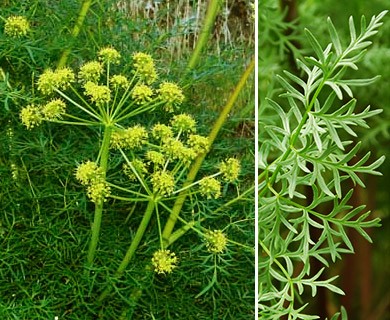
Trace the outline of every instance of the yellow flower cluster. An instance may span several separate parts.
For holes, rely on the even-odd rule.
[[[53,71],[50,69],[46,70],[43,74],[41,74],[37,82],[38,90],[44,94],[48,95],[52,93],[54,89],[58,89],[65,90],[73,81],[74,83],[75,76],[73,72],[70,68],[63,68]]]
[[[161,83],[158,90],[157,91],[159,95],[159,99],[165,103],[164,108],[165,111],[169,112],[173,112],[175,107],[179,105],[183,102],[185,97],[184,96],[181,89],[176,84],[169,82],[164,82],[162,83]]]
[[[173,133],[171,128],[168,126],[164,124],[159,124],[158,122],[152,129],[152,136],[156,139],[158,139],[162,141],[169,139],[173,137]]]
[[[43,118],[39,107],[34,105],[27,105],[29,106],[23,108],[20,113],[20,118],[22,122],[27,128],[27,129],[31,129],[40,124],[43,120]]]
[[[153,59],[149,54],[147,54],[140,52],[136,52],[138,53],[134,53],[132,57],[133,57],[135,72],[140,79],[144,82],[148,84],[152,83],[157,79],[157,75]]]
[[[126,89],[129,85],[129,83],[126,77],[122,75],[113,75],[110,80],[110,82],[113,86],[114,88],[118,88],[120,87],[124,89]]]
[[[223,174],[223,178],[228,182],[233,182],[237,179],[240,172],[240,163],[237,159],[233,158],[230,158],[225,161],[222,162],[219,167],[220,172]]]
[[[159,274],[171,273],[174,268],[178,266],[176,266],[178,260],[174,253],[169,250],[164,250],[160,249],[153,254],[152,263],[154,267],[154,271],[158,273]]]
[[[152,163],[157,166],[163,166],[165,162],[165,158],[163,154],[159,152],[155,151],[147,151],[145,156],[148,161],[149,159],[150,163]]]
[[[153,190],[154,192],[163,196],[168,196],[173,193],[175,185],[174,177],[170,172],[162,171],[157,171],[152,174],[152,176],[151,181],[153,186]]]
[[[203,154],[209,151],[210,145],[210,143],[209,138],[194,134],[190,134],[188,138],[188,143],[191,148],[199,155],[199,154]]]
[[[79,71],[78,74],[78,78],[83,82],[89,82],[89,81],[97,83],[99,81],[100,77],[103,72],[103,66],[100,62],[96,61],[90,61],[81,66]]]
[[[109,102],[111,99],[111,92],[109,88],[107,86],[101,85],[96,84],[90,81],[84,85],[85,93],[86,95],[90,97],[90,100],[98,105],[102,105]]]
[[[174,139],[166,139],[163,144],[162,146],[162,150],[167,156],[169,158],[173,160],[177,159],[183,161],[186,166],[188,166],[197,155],[195,151],[191,148],[186,147],[181,141]]]
[[[60,119],[63,114],[64,114],[66,109],[66,105],[62,100],[58,99],[54,99],[42,107],[41,111],[43,115],[45,120],[52,121],[58,119]]]
[[[90,199],[95,203],[99,203],[106,200],[110,193],[110,188],[105,180],[103,170],[94,162],[90,161],[86,161],[77,167],[75,175],[77,180],[82,184],[87,186],[87,194]]]
[[[221,186],[220,182],[216,179],[211,177],[205,177],[199,181],[199,189],[201,194],[209,199],[213,198],[216,199],[220,197],[221,195]]]
[[[225,234],[220,230],[216,230],[212,231],[210,230],[205,233],[206,246],[208,251],[215,254],[222,253],[226,248],[227,242],[227,238]]]
[[[133,149],[138,148],[147,143],[148,134],[145,128],[139,125],[134,126],[123,130],[117,130],[112,133],[111,140],[111,146],[116,149],[122,148],[125,149]]]
[[[98,54],[100,60],[106,63],[115,63],[115,64],[119,63],[121,56],[119,52],[115,49],[111,47],[105,47],[100,50]]]
[[[131,96],[137,104],[144,104],[152,100],[153,92],[153,90],[149,87],[147,85],[141,84],[137,84],[132,90]]]
[[[178,114],[180,115],[176,115],[172,118],[171,123],[172,127],[178,131],[187,132],[192,132],[196,131],[196,122],[193,118],[193,117],[187,114]]]
[[[9,36],[12,37],[17,38],[21,37],[26,36],[30,28],[28,20],[24,17],[20,16],[11,16],[6,19],[4,29],[4,33]]]

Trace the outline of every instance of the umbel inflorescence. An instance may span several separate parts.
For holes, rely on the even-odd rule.
[[[38,77],[37,88],[45,102],[41,104],[29,104],[20,111],[21,122],[30,130],[38,126],[45,121],[59,123],[101,127],[104,131],[97,160],[87,160],[79,164],[75,170],[75,179],[85,187],[88,198],[95,204],[95,218],[101,216],[103,208],[110,198],[134,203],[147,201],[159,217],[159,212],[167,211],[167,206],[163,203],[174,200],[182,191],[190,192],[192,198],[210,201],[221,197],[223,184],[237,182],[241,165],[236,158],[228,158],[215,167],[217,172],[202,177],[198,180],[186,184],[185,177],[196,158],[205,155],[211,148],[209,138],[198,133],[196,120],[188,113],[173,114],[167,123],[144,124],[128,122],[131,117],[154,110],[169,112],[177,111],[185,98],[179,86],[174,83],[164,81],[158,84],[158,76],[152,56],[140,52],[133,54],[133,68],[129,75],[121,74],[112,74],[113,66],[120,63],[121,54],[112,47],[107,47],[100,50],[96,59],[85,63],[75,71],[67,67],[55,70],[47,69]],[[151,262],[156,273],[170,274],[177,266],[178,260],[175,253],[167,250],[160,238],[160,249],[154,253]],[[226,235],[220,230],[210,231],[201,227],[199,232],[202,236],[206,249],[213,255],[222,254],[226,249],[228,240]],[[122,175],[122,179],[110,182],[110,155],[119,154],[123,162],[115,166],[118,174]],[[94,224],[92,228],[93,234],[87,260],[92,263],[96,248],[100,224]]]

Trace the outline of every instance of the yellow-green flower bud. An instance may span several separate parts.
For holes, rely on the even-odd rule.
[[[51,121],[55,120],[60,119],[63,114],[64,114],[66,109],[66,105],[63,101],[59,99],[56,99],[51,101],[42,107],[41,111],[43,115],[45,120]]]
[[[5,34],[11,37],[17,38],[21,37],[26,36],[30,28],[28,20],[24,17],[20,16],[11,16],[6,19],[5,23],[4,32]]]
[[[172,118],[171,123],[172,127],[178,131],[188,132],[192,132],[196,131],[196,122],[193,118],[193,117],[187,114],[178,114],[180,115],[176,115]]]
[[[178,266],[176,266],[178,260],[174,253],[169,250],[163,250],[161,249],[153,253],[152,263],[155,272],[159,274],[171,273],[174,268]]]
[[[27,128],[27,129],[31,129],[36,126],[37,126],[42,122],[43,118],[39,107],[34,105],[27,105],[29,106],[23,108],[20,112],[20,118],[22,122]]]
[[[84,85],[85,93],[86,95],[90,97],[90,100],[98,105],[102,105],[111,101],[111,93],[110,89],[106,86],[102,85],[98,85],[92,82],[88,82]]]
[[[237,179],[240,172],[240,163],[237,159],[233,158],[230,158],[225,161],[224,161],[220,164],[219,169],[220,171],[223,175],[224,180],[228,182],[233,182]]]
[[[124,89],[126,89],[129,85],[129,83],[126,77],[122,75],[113,75],[110,80],[110,84],[116,89],[120,87]]]
[[[221,195],[221,185],[219,181],[214,178],[210,177],[205,177],[199,181],[199,189],[201,194],[209,199],[213,198],[216,199],[220,197]]]
[[[156,139],[162,140],[163,141],[169,139],[173,137],[173,132],[171,128],[171,127],[168,126],[163,124],[157,124],[153,126],[152,131],[152,136]]]
[[[90,161],[86,161],[78,166],[75,174],[76,178],[81,184],[86,185],[90,184],[92,180],[102,180],[103,174],[103,172],[101,168],[94,162]]]
[[[107,182],[102,179],[98,179],[96,180],[92,180],[87,188],[87,194],[91,201],[97,204],[102,203],[100,202],[106,201],[106,199],[110,194],[110,188],[107,183]]]
[[[209,151],[210,145],[210,143],[209,138],[194,134],[190,134],[187,142],[191,148],[195,151],[197,155],[203,154]]]
[[[95,82],[95,83],[99,81],[100,77],[103,72],[103,67],[101,63],[96,61],[90,61],[81,66],[78,75],[79,79],[83,82],[89,82],[87,81]]]
[[[43,74],[41,74],[39,78],[37,83],[38,87],[38,90],[47,95],[51,94],[55,89],[60,89],[64,90],[73,82],[75,77],[73,71],[69,68],[62,68],[55,71],[49,69],[45,70]]]
[[[208,251],[215,254],[222,253],[226,248],[227,242],[227,238],[225,234],[220,230],[216,230],[212,231],[210,230],[205,233],[206,246]]]
[[[98,54],[100,60],[106,63],[115,63],[115,64],[119,63],[121,56],[119,52],[115,49],[111,47],[105,47],[100,50]]]
[[[148,151],[145,156],[147,160],[148,160],[152,163],[157,166],[163,166],[165,162],[165,158],[163,154],[159,152],[155,151]]]
[[[127,149],[133,149],[138,148],[147,143],[148,134],[145,128],[139,125],[134,126],[123,130],[117,130],[112,133],[111,138],[111,146],[116,149],[122,148]]]
[[[159,95],[159,99],[163,102],[165,103],[164,108],[165,111],[169,112],[173,112],[175,107],[181,104],[184,100],[184,96],[181,89],[175,84],[173,83],[168,82],[165,82],[161,83],[158,90],[157,91]]]
[[[162,171],[156,171],[156,172],[152,174],[151,182],[152,182],[154,192],[164,196],[166,195],[168,196],[173,193],[175,185],[174,177],[170,172]]]
[[[135,71],[139,78],[146,83],[149,84],[153,83],[157,78],[157,74],[155,69],[154,62],[152,58],[149,54],[147,54],[140,52],[138,52],[133,54],[133,58]]]
[[[143,104],[148,102],[152,100],[153,92],[153,90],[149,87],[143,84],[137,84],[133,89],[131,95],[137,104]]]

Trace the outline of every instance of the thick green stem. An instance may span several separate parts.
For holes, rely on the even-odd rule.
[[[169,244],[169,238],[174,228],[176,222],[189,191],[186,186],[190,185],[194,180],[197,174],[206,155],[206,153],[202,155],[197,157],[191,167],[187,177],[186,181],[183,185],[184,190],[180,192],[175,202],[170,215],[168,219],[164,228],[162,236],[165,244]],[[244,86],[248,78],[252,73],[254,69],[255,63],[255,59],[253,56],[252,60],[243,74],[239,82],[235,88],[227,103],[224,107],[214,125],[208,137],[211,145],[216,138],[222,126],[226,120],[233,106]]]
[[[132,241],[127,251],[125,256],[122,261],[115,273],[115,277],[120,277],[123,273],[129,264],[133,256],[141,241],[150,220],[156,204],[155,199],[150,199],[149,201],[142,220]],[[110,292],[111,288],[109,287],[99,296],[98,301],[101,302],[105,299]]]
[[[94,264],[93,263],[97,246],[99,239],[100,230],[102,217],[103,207],[103,201],[98,202],[95,207],[95,211],[94,220],[92,226],[92,233],[87,256],[87,266],[90,267]],[[104,130],[104,134],[102,143],[100,151],[100,159],[99,166],[102,168],[104,179],[106,174],[108,165],[108,161],[110,140],[112,129],[111,125],[107,125]]]
[[[86,16],[90,7],[92,3],[92,0],[85,0],[83,3],[81,8],[75,25],[72,31],[71,36],[73,41],[76,39],[80,32]],[[57,65],[58,69],[64,67],[67,61],[69,55],[71,51],[70,47],[64,50],[59,61]]]
[[[210,0],[204,22],[196,45],[186,69],[187,72],[192,70],[198,62],[202,51],[206,45],[211,33],[219,8],[222,1],[220,0]]]

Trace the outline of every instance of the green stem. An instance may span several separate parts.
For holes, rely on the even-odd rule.
[[[87,257],[87,266],[90,267],[94,264],[93,263],[97,246],[99,239],[100,230],[102,218],[103,206],[103,201],[101,201],[95,205],[95,211],[94,220],[92,226],[92,232]],[[99,164],[103,172],[104,179],[107,171],[109,151],[109,147],[112,128],[110,125],[107,125],[104,130],[104,134],[102,143],[100,151],[100,160]]]
[[[81,8],[75,25],[72,31],[71,36],[73,41],[76,39],[80,32],[86,16],[90,7],[92,3],[92,0],[85,0],[83,3]],[[67,61],[69,55],[71,51],[71,47],[69,47],[64,50],[57,65],[57,68],[61,68],[64,67]]]
[[[154,198],[149,200],[147,207],[143,216],[142,220],[132,241],[127,251],[125,256],[122,261],[115,273],[115,277],[120,277],[126,269],[132,258],[141,241],[150,220],[156,204],[156,200]],[[110,292],[110,287],[107,287],[99,297],[97,301],[101,302],[105,299]]]
[[[167,221],[162,234],[164,242],[169,243],[169,239],[181,210],[189,191],[186,187],[191,184],[194,180],[207,153],[206,153],[197,157],[191,167],[186,180],[183,186],[183,191],[179,193],[178,197],[173,206],[172,211]],[[212,129],[208,137],[211,146],[212,145],[218,134],[222,126],[226,120],[234,105],[247,80],[254,70],[255,62],[254,56],[251,61],[238,83],[229,99],[220,114],[218,118],[214,124]]]
[[[211,0],[208,6],[207,11],[201,32],[200,32],[198,41],[197,41],[196,45],[186,69],[187,72],[191,71],[195,67],[199,60],[202,51],[206,45],[211,33],[219,8],[222,1],[220,0]]]

